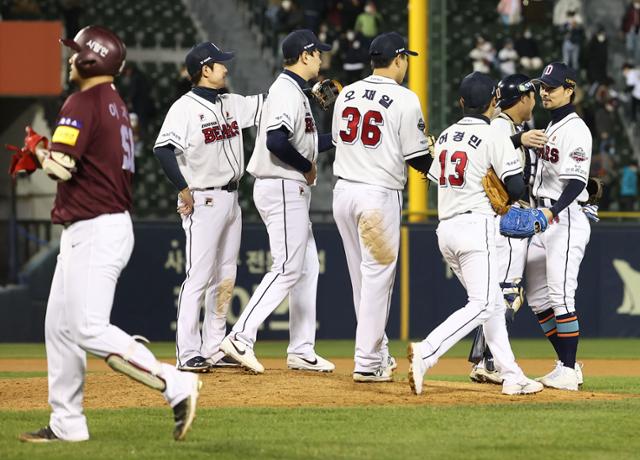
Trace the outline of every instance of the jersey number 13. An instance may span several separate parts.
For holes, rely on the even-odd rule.
[[[439,182],[439,187],[447,187],[447,183],[454,188],[459,188],[464,186],[465,182],[465,175],[468,159],[466,152],[462,151],[457,151],[452,154],[449,161],[454,165],[454,172],[445,177],[445,170],[447,158],[447,150],[443,150],[439,155],[439,159],[441,171]]]

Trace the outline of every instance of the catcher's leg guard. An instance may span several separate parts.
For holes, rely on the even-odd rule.
[[[162,392],[166,391],[166,381],[157,375],[154,374],[150,371],[141,367],[117,354],[110,354],[105,359],[108,365],[115,371],[123,374],[149,387]]]

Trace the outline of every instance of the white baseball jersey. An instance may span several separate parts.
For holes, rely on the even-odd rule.
[[[557,201],[566,186],[568,180],[577,179],[586,184],[588,180],[592,151],[592,136],[586,124],[576,113],[571,113],[558,122],[548,125],[545,132],[549,139],[544,147],[536,150],[538,161],[533,187],[533,195],[537,198],[549,198]],[[589,198],[586,188],[577,196],[577,201],[585,201]]]
[[[491,121],[491,126],[492,126],[498,129],[508,136],[510,137],[518,133],[523,131],[522,125],[516,125],[514,121],[505,113],[501,113]],[[525,157],[526,153],[526,148],[522,147],[516,150],[520,157],[522,167],[524,168],[526,163]]]
[[[506,177],[523,172],[519,156],[510,138],[503,132],[480,118],[467,116],[445,130],[437,140],[435,150],[435,157],[428,174],[429,179],[438,184],[438,213],[441,221],[470,211],[484,214],[495,215],[481,182],[491,166],[503,182]]]
[[[174,145],[180,171],[191,189],[202,189],[227,185],[230,181],[238,181],[244,173],[244,150],[241,129],[256,125],[259,120],[264,101],[264,95],[244,96],[233,94],[221,94],[215,104],[189,91],[172,105],[167,114],[155,144],[154,148],[161,147],[170,144]]]
[[[332,139],[336,147],[334,166],[334,174],[344,179],[400,190],[404,188],[407,178],[405,161],[428,154],[427,140],[423,131],[425,127],[419,100],[416,94],[398,84],[392,79],[375,75],[371,76],[345,87],[338,97],[334,107],[332,130]]]
[[[281,161],[268,150],[266,144],[267,132],[279,129],[283,125],[290,133],[289,142],[302,156],[312,162],[316,160],[318,153],[318,140],[315,122],[313,117],[308,99],[296,81],[285,73],[281,73],[270,87],[260,123],[253,153],[246,170],[256,178],[283,178],[306,182],[303,174],[291,166]]]

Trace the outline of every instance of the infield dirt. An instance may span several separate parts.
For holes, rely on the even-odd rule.
[[[501,395],[499,386],[492,385],[428,380],[430,375],[467,375],[471,366],[463,359],[443,359],[427,375],[424,394],[420,396],[411,395],[406,376],[408,365],[405,358],[399,364],[397,380],[391,383],[375,384],[357,384],[352,381],[351,372],[353,363],[351,359],[334,359],[338,369],[332,374],[324,374],[287,370],[285,359],[262,359],[267,371],[262,375],[250,375],[239,369],[218,369],[212,373],[202,375],[204,384],[200,397],[199,407],[333,407],[368,406],[502,404],[523,401],[534,403],[589,400],[620,400],[631,396],[587,391],[574,392],[546,390],[538,394],[522,397],[509,397]],[[166,404],[159,394],[109,369],[103,361],[89,358],[84,407],[89,409],[106,408],[156,407]],[[47,377],[0,379],[0,410],[20,410],[47,409]],[[636,360],[586,360],[584,370],[586,381],[591,376],[640,376],[640,367]],[[46,371],[46,361],[42,359],[1,359],[0,372],[31,372]],[[538,376],[550,371],[554,363],[549,360],[525,359],[518,361],[529,376]]]

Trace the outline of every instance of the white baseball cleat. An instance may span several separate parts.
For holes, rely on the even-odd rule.
[[[410,365],[408,375],[410,387],[414,394],[419,395],[422,393],[423,389],[424,376],[427,370],[427,367],[418,350],[418,343],[410,343],[408,347],[408,358]]]
[[[550,373],[537,380],[546,387],[564,390],[577,391],[579,387],[578,373],[575,368],[572,368],[564,366],[561,361],[558,361],[555,369]]]
[[[264,373],[264,366],[258,361],[252,348],[245,345],[239,341],[231,339],[231,336],[227,336],[220,345],[220,349],[228,356],[229,356],[238,362],[242,367],[251,372],[256,374],[260,374]]]
[[[502,394],[509,395],[520,395],[533,394],[542,391],[544,387],[543,384],[534,380],[524,377],[523,380],[513,384],[503,383]]]
[[[287,365],[289,369],[296,370],[300,370],[320,372],[333,372],[335,369],[335,365],[329,361],[316,354],[314,359],[307,359],[297,355],[288,355],[287,360]]]
[[[354,382],[363,383],[374,383],[389,382],[393,381],[392,371],[387,368],[380,368],[372,372],[353,372],[353,378]]]
[[[503,379],[499,371],[496,370],[492,371],[487,369],[484,365],[484,361],[481,362],[473,366],[472,370],[469,376],[472,381],[479,383],[486,383],[495,384],[499,385],[503,383]]]
[[[583,385],[583,374],[582,369],[584,365],[584,364],[580,362],[576,362],[575,365],[575,369],[579,386]]]
[[[386,360],[385,369],[392,373],[397,369],[398,365],[396,359],[392,357],[389,355]]]

